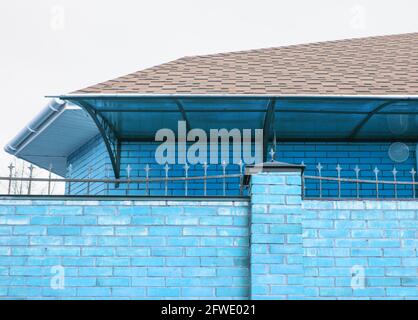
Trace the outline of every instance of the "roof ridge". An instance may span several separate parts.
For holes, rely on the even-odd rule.
[[[268,50],[283,49],[289,48],[310,46],[314,45],[329,44],[341,42],[350,42],[356,40],[367,40],[365,39],[371,40],[399,36],[418,35],[418,32],[407,32],[409,33],[404,33],[384,35],[365,36],[349,38],[337,39],[331,40],[317,41],[305,43],[289,44],[290,45],[276,46],[262,47],[254,49],[230,51],[223,52],[217,53],[206,54],[190,55],[181,57],[172,61],[175,61],[187,58],[191,58],[200,57],[198,58],[207,57],[220,56],[224,55],[246,53],[262,51]]]

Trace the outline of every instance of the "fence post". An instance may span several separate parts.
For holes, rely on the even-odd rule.
[[[68,181],[68,194],[71,195],[71,187],[72,171],[72,164],[69,164],[67,171],[68,171],[68,179],[69,177],[70,181]]]
[[[354,169],[356,177],[356,197],[358,198],[360,197],[359,186],[359,177],[360,169],[357,164]]]
[[[204,196],[208,195],[207,194],[207,171],[208,165],[206,161],[205,161],[203,165],[204,173]]]
[[[168,194],[168,172],[170,168],[169,167],[167,162],[164,167],[165,173],[165,196],[169,195]]]
[[[395,166],[392,171],[393,176],[394,180],[394,192],[395,198],[396,200],[398,196],[397,191],[397,174],[398,172]]]
[[[13,170],[14,168],[13,163],[10,163],[8,167],[9,169],[9,176],[8,191],[8,195],[10,195],[11,191],[11,186],[13,174]]]
[[[303,274],[302,215],[302,174],[305,166],[273,162],[267,162],[259,166],[247,166],[245,172],[244,183],[251,185],[251,207],[250,230],[251,234],[250,243],[250,272],[251,276],[250,299],[272,299],[279,298],[298,299],[304,297]]]
[[[416,191],[415,187],[416,189],[415,182],[415,176],[416,172],[414,168],[412,168],[410,172],[412,177],[412,181],[413,185],[412,184],[413,190],[413,198],[416,198]]]
[[[322,198],[322,172],[323,166],[320,164],[322,163],[318,163],[316,167],[317,171],[318,169],[319,185],[319,197]]]
[[[150,191],[149,193],[149,175],[150,167],[148,164],[145,166],[146,178],[146,195],[149,195]]]
[[[378,175],[380,171],[377,167],[378,166],[376,166],[373,171],[375,175],[376,187],[376,198],[379,198],[379,188]]]

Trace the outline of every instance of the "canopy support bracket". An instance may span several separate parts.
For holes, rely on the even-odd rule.
[[[381,110],[387,106],[396,103],[403,101],[401,100],[394,100],[390,101],[386,101],[380,104],[376,107],[363,118],[355,127],[352,131],[349,136],[349,139],[354,139],[362,129],[369,121],[371,118]]]
[[[120,169],[121,147],[121,141],[113,126],[96,110],[88,103],[84,101],[72,101],[81,107],[87,112],[94,122],[99,131],[102,138],[105,144],[111,163],[114,174],[115,179],[120,179]]]
[[[270,99],[272,100],[269,100],[265,114],[263,126],[263,161],[264,163],[267,159],[267,149],[269,140],[269,136],[274,117],[275,107],[276,102],[275,99]]]
[[[184,109],[184,107],[181,101],[177,99],[175,99],[175,101],[180,112],[182,116],[183,121],[187,122],[186,123],[187,132],[191,130],[190,123],[187,117],[186,113]]]

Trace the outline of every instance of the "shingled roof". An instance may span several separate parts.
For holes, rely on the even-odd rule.
[[[407,34],[381,36],[295,45],[235,52],[186,57],[91,86],[73,93],[77,94],[157,94],[236,95],[418,95],[418,33]]]

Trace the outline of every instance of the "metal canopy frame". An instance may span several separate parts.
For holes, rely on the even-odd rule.
[[[269,141],[269,136],[274,117],[275,111],[276,100],[275,99],[271,99],[268,103],[264,118],[263,127],[263,161],[264,163],[267,159],[267,149]]]
[[[187,131],[190,131],[191,129],[190,123],[188,119],[185,111],[184,108],[183,104],[180,100],[176,99],[175,101],[182,116],[184,122],[185,120],[186,124]]]
[[[264,119],[262,123],[263,133],[263,160],[266,161],[267,155],[267,148],[270,141],[272,125],[275,126],[275,113],[291,113],[332,114],[340,114],[365,115],[346,137],[322,137],[317,138],[311,137],[303,137],[285,138],[277,137],[277,141],[284,142],[304,142],[308,141],[329,142],[359,142],[370,141],[370,139],[359,137],[359,133],[367,124],[374,115],[388,114],[418,114],[418,110],[399,111],[384,111],[383,109],[388,106],[397,103],[409,101],[418,102],[418,99],[404,98],[400,97],[396,99],[392,98],[385,99],[381,97],[377,99],[367,97],[362,101],[375,102],[380,102],[377,106],[373,104],[373,108],[366,111],[357,109],[349,110],[342,109],[338,110],[329,110],[325,108],[313,109],[293,109],[285,106],[288,101],[292,102],[309,103],[316,100],[303,99],[299,97],[289,98],[283,97],[285,105],[278,109],[276,108],[277,100],[282,97],[246,97],[260,101],[264,101],[268,104],[263,108],[262,106],[248,109],[243,108],[223,109],[222,110],[206,108],[199,109],[187,108],[184,103],[181,97],[167,96],[166,98],[172,101],[175,105],[182,118],[186,123],[187,130],[192,130],[188,113],[199,112],[227,112],[264,113]],[[101,113],[106,112],[124,113],[122,112],[141,112],[145,113],[152,112],[176,112],[176,109],[160,109],[144,108],[140,110],[133,109],[110,107],[96,108],[93,103],[86,101],[87,97],[79,96],[63,97],[61,98],[70,101],[78,105],[86,111],[95,123],[104,142],[111,162],[115,178],[120,178],[120,170],[121,142],[126,141],[149,142],[154,140],[146,136],[123,136],[106,117]],[[133,97],[108,97],[104,96],[98,99],[110,100],[132,101]],[[343,101],[342,97],[334,97],[326,102],[330,104],[336,99]],[[373,141],[393,141],[388,138],[378,138]],[[408,141],[417,141],[412,137],[406,137],[401,140]],[[151,97],[137,98],[140,99],[154,99]],[[208,99],[214,99],[209,96]]]
[[[367,113],[366,117],[362,120],[360,121],[358,125],[357,124],[351,133],[350,132],[349,139],[354,139],[365,125],[366,125],[373,116],[377,114],[380,114],[379,111],[388,106],[397,103],[405,101],[406,100],[395,100],[391,101],[387,101],[381,104],[374,108],[371,112]]]
[[[82,101],[73,101],[85,110],[89,115],[92,119],[96,125],[105,144],[112,166],[115,178],[118,179],[120,178],[120,168],[121,146],[121,140],[117,132],[111,124],[96,110],[88,102]]]

